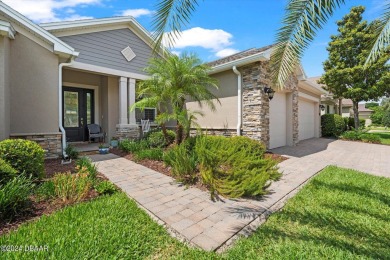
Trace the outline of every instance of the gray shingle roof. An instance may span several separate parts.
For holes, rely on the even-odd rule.
[[[230,62],[236,60],[253,55],[267,50],[273,47],[276,44],[274,44],[259,48],[253,48],[234,54],[217,60],[207,63],[208,66],[213,67]]]

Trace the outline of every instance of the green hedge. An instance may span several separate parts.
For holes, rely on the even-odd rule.
[[[20,174],[24,174],[27,176],[37,177],[40,178],[44,177],[44,150],[35,142],[27,140],[19,139],[8,139],[0,142],[0,158],[4,160],[10,164]]]
[[[10,164],[5,161],[1,159],[0,160],[0,184],[3,183],[5,183],[12,179],[13,177],[17,176],[17,172],[18,173]]]
[[[199,161],[199,167],[202,180],[211,189],[211,195],[214,196],[216,192],[219,194],[230,197],[255,196],[262,195],[266,193],[265,189],[271,180],[276,180],[281,176],[276,167],[276,161],[263,157],[266,150],[266,146],[259,142],[246,137],[240,136],[228,138],[219,136],[204,136],[198,138],[195,146],[195,150]]]
[[[328,137],[332,137],[332,136],[336,137],[342,134],[345,130],[345,124],[344,120],[340,115],[334,114],[325,114],[321,116],[321,122],[322,136]]]
[[[175,132],[174,132],[171,130],[167,130],[168,140],[166,140],[162,131],[155,131],[148,134],[146,138],[150,146],[151,147],[162,148],[167,146],[171,144],[175,141]]]
[[[390,111],[386,111],[383,116],[382,123],[385,127],[390,127]]]
[[[353,130],[351,131],[347,131],[340,136],[340,138],[344,140],[357,141],[362,141],[368,143],[373,143],[380,144],[381,142],[381,141],[380,137],[373,134],[367,133],[363,131],[357,131]]]

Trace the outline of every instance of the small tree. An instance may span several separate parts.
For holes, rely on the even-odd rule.
[[[163,126],[168,120],[176,120],[177,125],[176,130],[176,143],[180,144],[188,135],[186,128],[188,128],[188,122],[194,122],[194,113],[192,118],[186,118],[192,114],[188,112],[185,105],[188,100],[195,101],[202,107],[205,103],[211,110],[215,110],[215,106],[214,101],[219,102],[218,98],[210,91],[214,88],[217,89],[216,80],[208,75],[209,67],[203,63],[195,54],[187,54],[185,53],[180,56],[172,55],[165,58],[153,58],[145,71],[152,76],[151,78],[142,82],[139,87],[138,94],[145,97],[135,104],[132,109],[136,107],[144,108],[150,106],[157,106],[158,112],[157,121]]]
[[[390,79],[389,66],[385,63],[389,60],[390,56],[388,51],[367,68],[364,67],[366,59],[370,51],[370,47],[377,35],[376,31],[379,22],[375,21],[369,24],[365,21],[362,21],[362,14],[366,8],[360,6],[353,7],[348,15],[344,16],[342,20],[337,22],[339,34],[331,36],[331,41],[328,46],[329,57],[324,63],[325,74],[320,78],[320,83],[325,84],[330,92],[331,92],[338,98],[348,98],[352,100],[353,105],[355,129],[359,129],[359,116],[358,105],[359,101],[375,100],[381,97],[389,91],[390,85],[389,83]]]
[[[384,114],[382,121],[382,123],[386,128],[389,127],[390,127],[390,111],[386,111]]]

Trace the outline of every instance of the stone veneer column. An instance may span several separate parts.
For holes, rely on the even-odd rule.
[[[292,99],[292,145],[294,146],[298,143],[299,139],[298,134],[299,128],[298,130],[299,125],[298,114],[298,97],[299,99],[298,92],[298,79],[295,77],[291,77],[286,81],[285,88],[286,90],[291,91]]]
[[[268,67],[268,62],[257,62],[241,68],[243,80],[242,92],[243,94],[242,134],[256,140],[262,141],[268,148],[269,145],[269,102],[268,95],[263,92],[264,86],[270,86]]]

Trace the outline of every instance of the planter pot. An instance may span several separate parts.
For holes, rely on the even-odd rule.
[[[118,147],[118,140],[111,140],[110,145],[111,143],[111,146],[115,148]]]
[[[99,153],[102,154],[108,154],[109,152],[109,148],[99,148]]]

